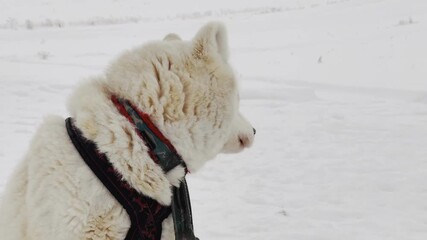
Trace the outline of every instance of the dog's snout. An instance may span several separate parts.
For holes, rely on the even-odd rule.
[[[253,134],[256,135],[256,130],[257,129],[253,128]]]

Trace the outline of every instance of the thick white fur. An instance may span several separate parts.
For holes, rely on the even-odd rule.
[[[184,168],[178,167],[166,174],[152,160],[147,153],[147,148],[138,136],[129,122],[117,112],[110,100],[112,94],[129,100],[143,111],[149,114],[156,125],[172,143],[183,158],[191,172],[197,171],[207,160],[214,158],[219,152],[237,152],[252,144],[254,136],[252,126],[238,113],[238,96],[235,78],[228,62],[228,49],[224,25],[217,23],[210,23],[203,27],[192,41],[183,41],[175,34],[168,35],[164,41],[153,42],[127,52],[112,63],[104,76],[92,79],[78,88],[70,99],[69,104],[70,113],[85,136],[96,143],[100,151],[106,153],[113,165],[134,188],[164,205],[171,205],[171,185],[178,185],[184,174]],[[102,240],[108,239],[123,240],[131,223],[125,211],[109,193],[83,161],[70,141],[66,131],[63,117],[51,116],[46,118],[33,140],[29,152],[16,169],[6,188],[0,208],[0,239],[5,240],[74,240],[81,239]],[[162,239],[174,239],[173,225],[170,216],[163,224]]]

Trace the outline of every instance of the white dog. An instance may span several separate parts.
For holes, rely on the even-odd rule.
[[[209,23],[201,29],[192,41],[182,41],[176,34],[170,34],[162,41],[155,41],[125,53],[110,65],[105,75],[95,78],[80,86],[69,100],[69,109],[77,127],[82,131],[84,137],[96,143],[100,152],[104,153],[126,182],[136,190],[166,206],[171,204],[171,186],[178,186],[185,174],[185,168],[179,166],[165,174],[147,153],[147,146],[138,136],[133,125],[119,114],[111,100],[113,95],[129,101],[140,110],[148,114],[155,125],[169,140],[182,157],[190,172],[195,172],[206,162],[222,152],[235,153],[252,144],[256,130],[239,113],[238,106],[239,102],[237,84],[231,68],[228,63],[228,45],[224,26],[219,23]],[[71,142],[65,127],[64,119],[58,116],[48,116],[40,127],[32,142],[29,152],[17,168],[9,181],[3,196],[0,212],[0,239],[5,240],[78,240],[84,239],[99,240],[124,240],[130,225],[129,217],[122,207],[87,166]],[[175,239],[173,223],[170,216],[163,223],[162,239]]]

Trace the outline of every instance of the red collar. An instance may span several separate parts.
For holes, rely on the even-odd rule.
[[[187,170],[185,163],[174,147],[170,142],[155,125],[151,120],[149,115],[143,112],[132,104],[130,101],[118,98],[112,95],[111,99],[119,112],[134,126],[136,131],[139,136],[145,143],[149,149],[149,155],[166,173],[180,164]]]

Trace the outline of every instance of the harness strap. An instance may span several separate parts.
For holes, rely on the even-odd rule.
[[[115,170],[105,154],[99,152],[94,142],[84,138],[81,132],[73,123],[73,119],[69,118],[66,121],[66,128],[72,142],[86,163],[105,186],[124,208],[130,217],[131,222],[131,226],[126,236],[125,240],[160,240],[162,229],[162,222],[172,213],[174,222],[175,236],[175,240],[199,240],[194,235],[191,207],[187,184],[184,177],[179,188],[173,187],[173,194],[172,205],[168,207],[162,206],[156,201],[138,192],[129,185],[126,181],[122,180],[120,173]],[[184,162],[173,146],[169,141],[151,121],[149,116],[132,105],[129,101],[112,96],[111,99],[117,109],[135,128],[138,135],[145,143],[149,148],[148,152],[151,158],[162,168],[164,172],[168,172],[174,168],[180,165],[187,169]]]
[[[122,176],[117,172],[108,160],[105,154],[99,152],[95,144],[91,141],[83,137],[82,133],[75,127],[71,118],[66,118],[66,128],[72,142],[85,162],[99,179],[106,187],[109,191],[125,209],[129,216],[131,221],[131,226],[126,236],[125,240],[161,240],[162,223],[168,216],[171,212],[171,208],[163,206],[156,201],[139,193],[120,177]]]

